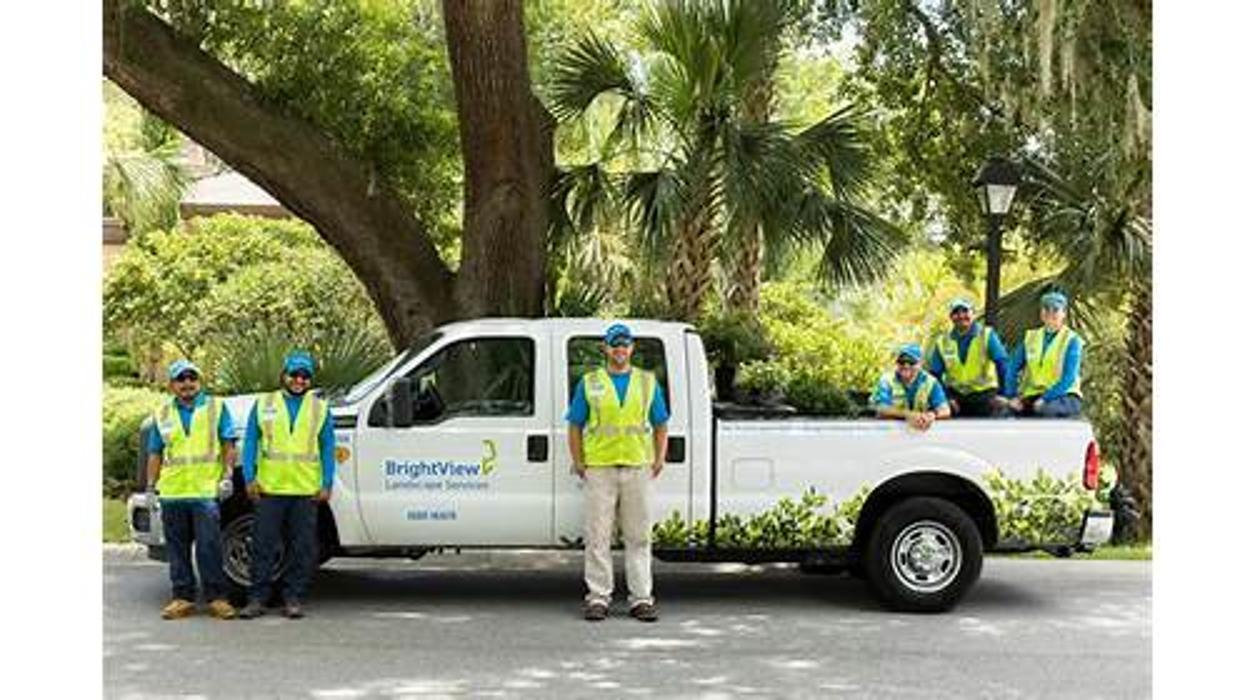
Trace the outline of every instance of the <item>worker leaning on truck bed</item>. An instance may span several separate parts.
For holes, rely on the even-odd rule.
[[[882,375],[878,381],[872,400],[878,418],[905,419],[909,425],[920,430],[928,430],[936,420],[951,417],[950,409],[940,382],[921,367],[923,352],[917,343],[907,343],[899,346],[896,355],[896,369]]]
[[[165,538],[173,597],[161,612],[164,619],[177,619],[193,614],[197,597],[197,582],[190,551],[194,540],[197,571],[210,614],[217,619],[231,619],[237,614],[226,598],[226,584],[222,563],[218,499],[226,488],[228,497],[235,450],[234,425],[226,403],[202,392],[200,369],[188,360],[179,359],[168,368],[169,386],[173,397],[158,408],[152,419],[154,427],[148,438],[147,486],[150,512],[159,498],[161,522]]]
[[[1007,395],[1016,397],[1010,401],[1010,409],[1022,415],[1059,418],[1079,416],[1082,410],[1081,380],[1080,376],[1084,345],[1080,335],[1066,325],[1068,297],[1058,292],[1047,292],[1040,297],[1040,316],[1043,326],[1025,331],[1024,340],[1012,355],[1004,382]]]
[[[928,371],[942,383],[947,396],[952,416],[988,417],[1001,412],[1007,401],[999,392],[1000,378],[1005,375],[1008,355],[995,329],[973,320],[973,304],[967,300],[960,298],[952,301],[948,309],[953,328],[936,336],[928,356]]]
[[[316,563],[318,504],[330,500],[335,471],[335,443],[334,430],[326,402],[313,395],[314,360],[307,352],[295,351],[286,356],[280,378],[282,390],[259,396],[248,418],[243,459],[244,476],[249,497],[256,507],[250,577],[249,603],[240,613],[240,618],[249,619],[262,615],[271,591],[271,579],[280,537],[286,533],[285,549],[290,553],[291,563],[283,578],[283,614],[292,620],[304,617],[302,607]]]
[[[569,446],[575,472],[585,481],[585,545],[584,570],[587,589],[584,606],[585,620],[598,621],[606,619],[612,598],[614,579],[610,545],[617,514],[624,545],[630,616],[645,622],[654,622],[658,616],[652,593],[649,498],[650,482],[661,473],[667,438],[666,422],[669,416],[661,388],[654,373],[631,366],[635,340],[626,325],[615,323],[605,331],[602,347],[608,366],[584,374],[576,386],[567,414]]]

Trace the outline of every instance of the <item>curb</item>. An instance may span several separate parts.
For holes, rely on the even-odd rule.
[[[105,560],[116,561],[126,561],[147,560],[147,547],[143,545],[135,543],[104,543],[102,546],[102,555]]]

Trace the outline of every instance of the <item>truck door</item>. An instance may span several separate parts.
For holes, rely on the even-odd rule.
[[[670,414],[668,425],[670,450],[662,475],[654,481],[650,495],[651,515],[655,523],[665,519],[674,511],[688,523],[692,518],[690,496],[692,485],[688,398],[683,345],[679,333],[663,335],[641,332],[636,335],[636,345],[632,360],[634,366],[653,371],[659,379]],[[600,335],[568,331],[554,333],[553,344],[556,372],[553,378],[554,406],[553,415],[556,458],[554,476],[555,534],[559,544],[572,544],[583,538],[583,481],[572,472],[572,461],[569,453],[565,415],[575,386],[584,373],[605,364]]]
[[[508,331],[449,338],[415,366],[397,375],[409,379],[415,401],[415,425],[390,428],[387,388],[375,398],[356,440],[360,507],[371,541],[381,545],[546,545],[551,542],[553,445],[547,437],[552,409],[547,333],[521,324],[517,333]]]

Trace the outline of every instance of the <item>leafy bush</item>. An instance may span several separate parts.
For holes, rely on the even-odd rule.
[[[215,391],[222,394],[256,393],[277,388],[283,359],[288,352],[296,348],[311,350],[317,364],[315,385],[328,393],[349,388],[391,357],[391,348],[382,338],[362,328],[345,326],[330,328],[322,331],[286,332],[267,328],[242,335],[233,343],[226,346],[221,356],[215,359],[210,377]]]
[[[167,398],[166,394],[149,389],[133,387],[117,387],[105,385],[103,394],[102,435],[103,478],[105,495],[118,496],[135,488],[135,473],[139,448],[138,436],[141,423]]]
[[[1072,542],[1086,510],[1092,508],[1099,509],[1105,507],[1096,500],[1095,494],[1085,489],[1075,473],[1060,480],[1039,469],[1032,479],[1009,479],[996,469],[985,476],[986,485],[992,499],[999,528],[999,540],[1025,544],[1059,544]],[[1103,471],[1098,493],[1103,493],[1110,488],[1111,471]]]
[[[845,546],[852,543],[858,515],[871,490],[866,485],[847,499],[825,510],[829,497],[810,488],[796,501],[787,497],[780,499],[771,509],[750,515],[727,513],[719,517],[716,524],[715,543],[717,547],[765,549],[806,549]],[[652,538],[657,548],[679,548],[700,546],[705,543],[708,535],[708,521],[698,520],[688,527],[678,512],[673,511],[668,518],[654,525]]]

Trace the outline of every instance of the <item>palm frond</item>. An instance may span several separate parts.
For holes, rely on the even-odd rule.
[[[866,113],[856,105],[846,105],[834,111],[818,122],[797,134],[798,150],[820,160],[826,169],[834,196],[845,199],[854,199],[861,193],[870,179],[872,171],[872,160],[869,146],[865,135],[866,125]]]
[[[581,38],[573,45],[558,55],[554,61],[552,77],[547,90],[551,112],[561,121],[571,120],[583,114],[597,97],[607,93],[618,95],[629,103],[642,99],[643,94],[633,79],[626,60],[615,46],[592,33]]]
[[[881,279],[888,274],[905,245],[905,237],[899,228],[863,206],[832,200],[827,204],[827,215],[830,227],[824,247],[820,273],[824,281],[833,285],[853,285],[864,284]]]
[[[675,170],[665,168],[656,170],[632,173],[627,178],[624,193],[629,219],[638,233],[642,250],[651,260],[660,260],[665,253],[667,246],[684,206],[684,197],[687,186],[680,174]]]

